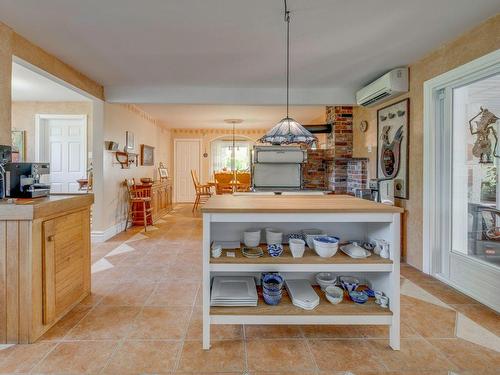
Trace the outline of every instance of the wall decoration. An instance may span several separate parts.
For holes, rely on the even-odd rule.
[[[168,179],[168,170],[166,166],[161,162],[160,163],[158,169],[160,178],[161,179],[159,180]]]
[[[364,120],[360,122],[359,126],[359,130],[363,133],[367,131],[368,127],[368,122],[365,120]]]
[[[474,157],[479,158],[479,163],[492,163],[492,155],[497,158],[500,157],[497,153],[498,139],[497,133],[495,129],[495,125],[499,118],[487,109],[480,106],[480,112],[469,120],[470,133],[477,136],[473,146],[472,153]],[[493,148],[490,136],[491,134],[495,140]],[[475,121],[475,131],[472,122],[480,116],[479,120]]]
[[[13,130],[11,132],[12,154],[12,161],[15,162],[21,162],[25,161],[25,133],[27,132],[23,131]]]
[[[150,166],[154,165],[154,147],[142,144],[141,147],[141,165],[144,166]]]
[[[409,199],[408,172],[409,127],[409,99],[405,99],[396,103],[392,104],[377,111],[377,179],[393,179],[395,188],[395,197],[405,199]]]
[[[129,151],[134,150],[135,146],[134,135],[132,132],[128,131],[126,131],[126,139],[125,148],[125,152]]]

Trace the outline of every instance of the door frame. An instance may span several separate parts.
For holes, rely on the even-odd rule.
[[[445,142],[451,142],[451,131],[439,127],[440,122],[449,123],[452,119],[452,100],[451,95],[453,89],[483,78],[500,73],[500,49],[499,49],[424,82],[424,88],[423,160],[423,271],[434,276],[467,294],[471,293],[452,283],[449,279],[449,257],[450,233],[440,226],[446,203],[438,198],[447,191],[451,193],[451,186],[443,185],[442,177],[446,172],[445,165],[450,169],[451,158],[440,153],[441,144],[437,142],[437,138]],[[443,105],[439,106],[439,94],[445,92]],[[463,256],[462,261],[477,264]]]
[[[175,138],[174,141],[173,169],[174,183],[174,192],[175,202],[179,202],[178,197],[178,190],[179,192],[178,186],[179,180],[177,177],[177,170],[176,166],[177,156],[177,145],[179,142],[188,141],[197,142],[199,150],[199,161],[198,159],[199,167],[199,177],[202,182],[204,175],[202,165],[202,140],[198,138]]]

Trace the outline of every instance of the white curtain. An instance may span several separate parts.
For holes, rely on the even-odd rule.
[[[225,140],[217,140],[212,142],[211,147],[211,173],[225,169],[227,170],[231,170],[232,151],[232,140],[223,139]],[[250,170],[250,154],[253,142],[247,141],[242,141],[240,140],[235,142],[235,170]]]

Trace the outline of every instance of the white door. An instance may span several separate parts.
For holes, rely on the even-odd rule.
[[[86,177],[86,129],[87,125],[86,116],[57,116],[51,117],[48,115],[39,118],[39,161],[50,162],[50,180],[52,193],[78,193],[79,184],[77,180]]]
[[[175,140],[175,190],[176,202],[194,202],[195,196],[195,192],[190,170],[196,170],[199,177],[200,175],[200,140]]]

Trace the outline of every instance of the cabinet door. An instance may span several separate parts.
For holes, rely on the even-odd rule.
[[[42,259],[43,305],[43,324],[49,324],[59,317],[90,292],[90,259],[89,210],[83,210],[43,222],[43,255]]]

